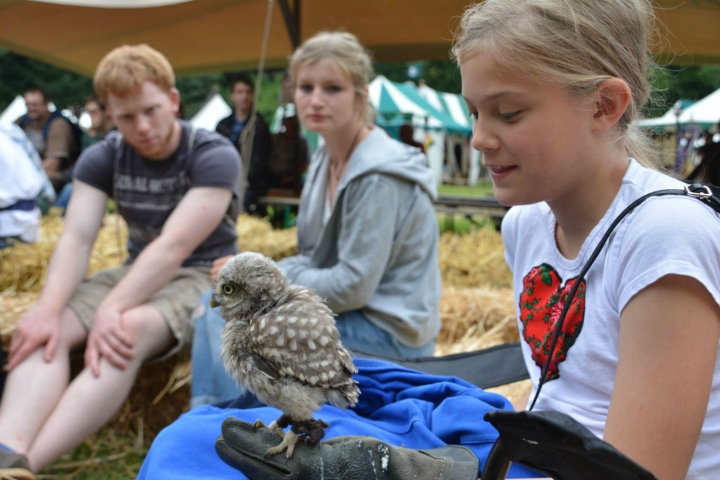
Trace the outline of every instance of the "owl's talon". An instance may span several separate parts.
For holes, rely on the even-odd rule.
[[[269,448],[265,455],[266,458],[272,455],[286,451],[286,459],[290,459],[294,451],[295,447],[299,440],[299,438],[297,434],[290,429],[285,435],[281,443],[275,447]]]
[[[285,434],[282,428],[278,425],[277,421],[273,421],[268,427],[261,420],[257,420],[253,425],[256,430],[259,428],[264,428],[269,430],[277,434],[280,438],[284,438]]]

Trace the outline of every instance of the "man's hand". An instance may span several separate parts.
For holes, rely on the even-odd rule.
[[[282,441],[277,434],[265,428],[256,429],[250,424],[234,418],[228,418],[222,424],[222,435],[216,440],[216,450],[223,461],[239,470],[252,480],[323,478],[327,480],[338,480],[374,478],[380,480],[402,480],[410,478],[421,480],[476,480],[479,464],[477,457],[467,448],[459,446],[448,446],[430,450],[414,450],[390,445],[373,437],[361,436],[349,436],[333,438],[314,445],[301,442],[297,446],[291,459],[286,459],[284,452],[266,458],[265,454],[269,448],[276,446]]]
[[[48,176],[60,172],[60,168],[62,163],[61,159],[57,158],[47,158],[42,160],[42,164],[43,168]]]
[[[134,344],[132,340],[123,329],[121,322],[121,314],[119,310],[101,305],[96,313],[95,321],[88,337],[85,355],[85,364],[97,378],[100,374],[100,358],[104,357],[113,365],[122,370],[126,369],[128,365],[127,361],[133,358],[134,354],[133,349]]]
[[[216,282],[220,271],[227,262],[235,256],[233,255],[229,255],[227,256],[221,257],[214,260],[211,269],[210,274],[210,278],[212,282]]]
[[[37,305],[21,318],[12,337],[8,359],[7,370],[10,371],[23,361],[27,356],[41,346],[45,344],[44,360],[49,363],[54,357],[60,335],[60,313]]]

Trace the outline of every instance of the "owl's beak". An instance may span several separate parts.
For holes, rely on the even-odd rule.
[[[220,305],[219,304],[216,300],[215,295],[212,295],[210,301],[210,306],[211,308],[215,308]]]

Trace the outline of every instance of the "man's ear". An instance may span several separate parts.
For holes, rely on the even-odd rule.
[[[180,93],[178,89],[177,88],[173,88],[169,91],[168,95],[170,99],[173,106],[173,113],[177,113],[179,111],[180,99]]]
[[[611,78],[600,83],[596,90],[594,102],[595,109],[593,114],[594,126],[597,131],[604,131],[616,126],[626,111],[632,99],[632,93],[630,87],[625,81],[618,78]]]

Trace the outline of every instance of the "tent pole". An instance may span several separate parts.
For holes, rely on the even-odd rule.
[[[265,62],[266,57],[273,12],[274,0],[268,0],[268,3],[260,56],[259,61],[251,115],[248,125],[253,125],[253,129],[256,121],[257,111],[257,106],[262,86]],[[248,150],[250,153],[250,157],[252,157],[254,134],[248,136]],[[241,159],[242,162],[248,162],[248,167],[251,158],[246,159]]]
[[[300,24],[301,0],[295,0],[294,5],[294,11],[291,11],[288,0],[278,0],[281,8],[290,39],[294,50],[300,46]]]

